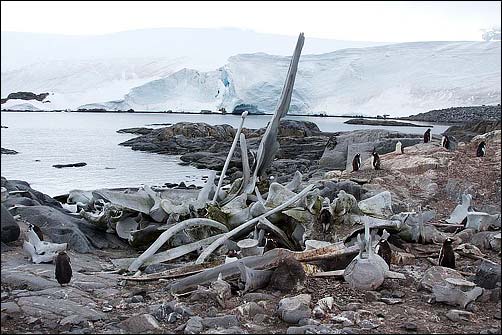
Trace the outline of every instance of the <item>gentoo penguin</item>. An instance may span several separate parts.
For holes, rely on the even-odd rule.
[[[483,140],[482,142],[480,142],[477,148],[476,155],[478,157],[484,157],[486,153],[486,144]]]
[[[330,228],[332,221],[332,216],[328,208],[324,207],[326,208],[322,208],[319,214],[318,220],[321,224],[323,233],[327,233]]]
[[[70,281],[72,276],[72,272],[71,263],[69,256],[67,255],[65,251],[61,251],[57,256],[55,262],[56,265],[55,270],[55,276],[58,282],[62,287],[63,285],[64,284],[68,284]]]
[[[431,138],[431,129],[428,129],[424,134],[424,143],[426,143],[430,142]]]
[[[390,266],[391,262],[392,251],[391,250],[390,245],[386,239],[380,239],[380,240],[377,245],[376,248],[375,252],[384,259],[386,263]]]
[[[447,149],[448,151],[450,148],[450,141],[447,135],[445,135],[442,137],[441,146]]]
[[[443,242],[443,244],[439,254],[439,265],[444,267],[448,267],[454,269],[455,267],[455,257],[452,244],[453,240],[454,239],[448,238]]]
[[[373,168],[376,170],[380,170],[380,160],[379,156],[376,151],[373,151],[372,154],[373,157],[372,162]]]
[[[361,158],[359,153],[357,153],[354,157],[352,162],[353,172],[359,170],[361,166]]]

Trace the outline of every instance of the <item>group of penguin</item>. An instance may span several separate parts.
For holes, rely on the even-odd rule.
[[[486,154],[486,144],[483,140],[478,144],[476,152],[476,157],[484,157]],[[441,144],[441,146],[449,150],[450,148],[450,140],[446,134],[442,137]],[[426,143],[430,142],[431,138],[431,129],[428,129],[424,134],[424,143]]]
[[[354,157],[352,161],[352,168],[353,172],[358,171],[361,167],[362,163],[361,161],[361,157],[358,152]],[[372,165],[375,170],[380,170],[380,158],[378,154],[374,148],[372,154]],[[481,141],[477,147],[476,153],[476,157],[484,157],[486,154],[486,145],[485,141]],[[442,138],[441,142],[441,146],[450,151],[451,143],[449,137],[445,134]],[[431,142],[431,129],[428,129],[424,134],[423,138],[425,143]]]
[[[378,154],[374,149],[372,152],[372,167],[376,170],[380,170],[380,158]],[[358,171],[361,167],[362,163],[361,161],[361,157],[359,153],[357,153],[354,157],[352,161],[352,165],[353,171]]]
[[[453,239],[449,238],[446,238],[442,245],[439,253],[438,262],[439,266],[455,269],[455,256],[452,243],[453,243]],[[380,239],[376,247],[375,251],[378,255],[384,259],[386,263],[390,266],[391,262],[392,254],[391,248],[389,242],[385,239]]]

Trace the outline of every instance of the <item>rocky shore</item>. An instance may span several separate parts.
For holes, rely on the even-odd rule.
[[[369,119],[357,118],[355,119],[351,119],[344,122],[346,124],[364,125],[383,126],[394,126],[421,127],[429,127],[431,126],[423,125],[419,125],[407,122],[402,122],[390,120],[379,120]]]
[[[390,269],[400,276],[385,279],[377,289],[354,288],[342,276],[326,271],[339,270],[341,260],[304,262],[293,259],[269,270],[272,280],[258,289],[243,291],[238,276],[211,280],[193,288],[190,293],[179,294],[172,289],[202,269],[189,266],[200,253],[200,249],[171,261],[142,267],[138,277],[122,269],[119,260],[138,257],[139,251],[122,238],[95,225],[65,204],[35,190],[27,182],[2,179],[2,236],[1,285],[2,333],[177,333],[181,334],[216,333],[282,333],[295,334],[318,333],[470,333],[495,334],[501,331],[500,214],[500,130],[478,135],[450,152],[439,145],[439,137],[424,145],[418,136],[378,130],[331,134],[321,133],[315,125],[308,123],[287,123],[281,125],[279,136],[281,148],[269,174],[274,177],[278,166],[286,181],[285,161],[298,168],[304,159],[307,168],[297,189],[313,183],[320,195],[332,201],[342,198],[341,190],[354,197],[359,209],[371,216],[384,205],[380,218],[369,216],[375,225],[402,219],[400,226],[417,222],[413,210],[422,213],[423,240],[409,240],[404,233],[387,228],[396,241],[390,238],[392,254]],[[177,124],[172,127],[154,130],[126,144],[138,150],[195,156],[189,162],[204,162],[203,157],[221,156],[222,161],[236,131],[230,126]],[[54,263],[34,264],[22,248],[30,224],[40,227],[46,242],[67,243],[74,275],[69,285],[61,287],[54,277]],[[454,223],[447,223],[467,193],[471,196],[470,208],[494,218],[488,227],[472,226],[471,218]],[[336,220],[329,236],[321,233],[315,237],[323,242],[351,241],[362,225]],[[376,148],[381,154],[382,170],[372,170],[369,157],[363,157],[362,169],[353,173],[347,168],[352,152],[367,152]],[[439,250],[446,236],[452,238],[456,257],[455,270],[437,265]],[[223,245],[205,266],[209,269],[225,259],[232,247],[230,243]],[[462,286],[467,300],[452,300],[452,282]],[[487,141],[487,156],[480,158],[475,156],[477,142]],[[244,130],[251,147],[264,130]],[[72,194],[74,203],[85,202],[86,193]],[[398,140],[404,145],[404,153],[396,153],[393,148]],[[282,223],[272,219],[290,235],[288,220]],[[314,218],[312,234],[323,230]],[[151,219],[151,213],[138,215],[143,223]],[[232,164],[238,173],[240,156],[235,156]],[[373,202],[388,193],[388,203]],[[208,149],[197,158],[196,146]],[[180,236],[175,240],[182,246],[186,238]],[[212,159],[207,164],[224,165]],[[382,236],[382,229],[375,229],[375,234]],[[174,224],[163,220],[168,229]],[[310,255],[297,249],[298,255]],[[107,198],[103,190],[90,197],[100,194]],[[264,259],[275,249],[263,255]]]
[[[402,118],[403,120],[420,121],[436,123],[445,123],[450,124],[471,122],[476,120],[493,121],[501,121],[501,105],[499,104],[495,106],[485,106],[459,107],[453,107],[445,109],[435,110]]]

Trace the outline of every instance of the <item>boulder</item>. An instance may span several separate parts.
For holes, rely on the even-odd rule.
[[[88,252],[95,248],[101,249],[106,248],[127,248],[126,244],[120,241],[118,237],[114,234],[108,234],[102,231],[98,230],[92,225],[83,219],[74,217],[48,206],[30,206],[28,207],[19,207],[15,208],[15,213],[28,222],[40,228],[45,236],[47,236],[52,242],[59,243],[67,243],[69,248],[82,253]]]
[[[389,191],[384,191],[374,196],[364,200],[359,201],[358,206],[362,212],[371,216],[381,217],[386,218],[393,214],[392,209],[392,204],[391,195]]]
[[[493,289],[497,287],[497,286],[501,287],[501,268],[500,264],[495,263],[491,261],[484,259],[479,266],[474,279],[474,282],[481,287],[487,289]]]
[[[152,332],[161,330],[161,327],[153,316],[149,314],[142,314],[140,315],[133,316],[123,321],[118,324],[119,327],[124,330],[128,333],[134,333],[138,334],[146,332]]]
[[[302,319],[311,317],[311,310],[309,306],[310,305],[311,297],[309,294],[302,294],[295,296],[281,299],[278,306],[277,312],[281,319],[286,322],[296,324]]]
[[[400,141],[406,146],[412,145],[420,142],[420,135],[412,134],[404,134],[399,132],[380,129],[371,129],[367,130],[359,130],[348,132],[344,132],[336,133],[330,137],[320,160],[319,161],[320,166],[326,168],[340,170],[348,169],[348,165],[351,161],[357,150],[363,150],[361,153],[363,159],[373,148],[381,155],[394,151],[396,143]]]
[[[186,334],[198,334],[203,331],[202,318],[198,316],[194,316],[189,319],[186,324],[183,333]]]
[[[469,281],[463,279],[451,278],[446,278],[444,282],[433,286],[432,288],[432,292],[436,302],[443,302],[450,305],[458,305],[465,309],[469,304],[477,299],[483,293],[483,289],[477,286],[473,283]]]
[[[23,191],[20,196],[27,197],[45,206],[49,206],[64,212],[69,212],[62,208],[62,206],[60,202],[45,194],[36,190],[32,189],[28,183],[24,181],[18,180],[10,180],[2,179],[2,184],[1,186],[6,188],[8,192],[15,191]],[[13,196],[11,195],[9,198]]]
[[[467,222],[465,226],[467,228],[471,228],[477,231],[485,231],[491,228],[500,228],[501,224],[501,215],[499,214],[489,215],[491,214],[480,212],[467,212]]]
[[[16,221],[15,221],[13,217],[4,205],[5,204],[1,204],[1,241],[5,243],[16,241],[19,237],[20,233],[20,228]]]
[[[440,266],[433,266],[426,271],[423,276],[419,283],[418,288],[431,292],[433,287],[437,285],[446,285],[445,279],[448,278],[462,279],[462,281],[464,277],[459,273],[456,270]]]

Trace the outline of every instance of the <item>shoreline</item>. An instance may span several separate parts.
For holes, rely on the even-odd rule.
[[[109,113],[130,114],[181,114],[212,115],[233,116],[240,117],[240,114],[225,113],[227,114],[211,112],[212,113],[204,112],[192,112],[170,111],[75,111],[53,110],[41,110],[37,111],[25,110],[1,110],[1,113],[28,113],[32,112],[41,113],[101,113],[105,114]],[[309,114],[288,114],[285,116],[302,117],[331,118],[363,119],[378,120],[408,120],[413,121],[415,120],[406,119],[409,117],[381,118],[372,116],[344,115],[331,115]],[[416,120],[419,122],[431,123],[435,124],[444,125],[458,124],[463,122],[442,122],[420,121]],[[272,113],[262,113],[258,114],[249,114],[255,116],[269,116],[274,114]]]

